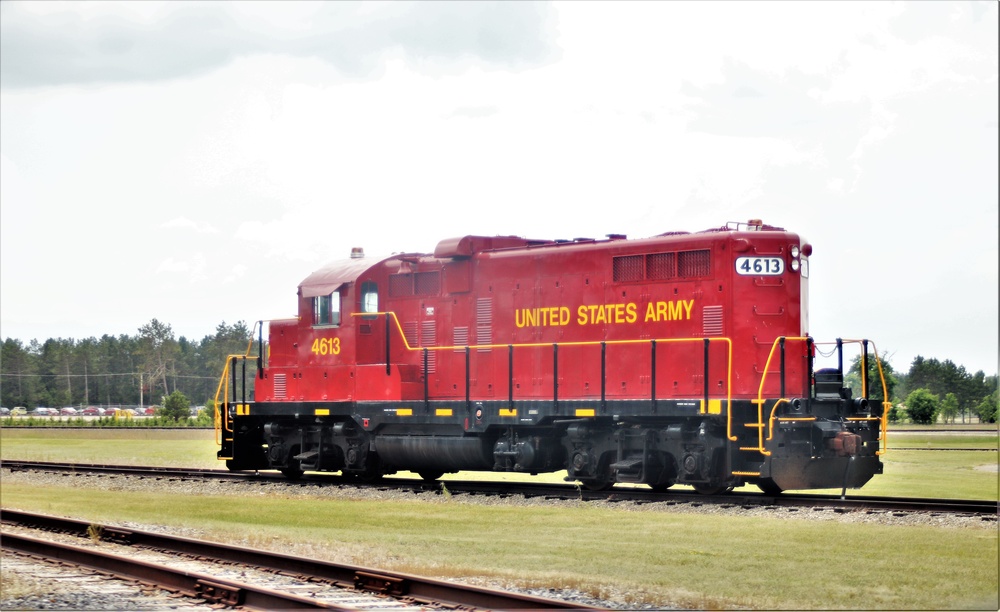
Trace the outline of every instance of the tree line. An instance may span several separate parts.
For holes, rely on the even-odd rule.
[[[214,397],[227,355],[242,354],[250,347],[252,330],[243,320],[231,325],[221,322],[213,333],[197,341],[175,336],[170,325],[153,319],[132,335],[92,337],[81,340],[58,338],[25,343],[19,339],[5,338],[0,355],[0,400],[3,406],[13,407],[112,406],[162,405],[164,398],[177,391],[200,405]]]
[[[152,319],[133,335],[105,336],[80,340],[58,338],[24,343],[19,339],[5,338],[0,355],[0,398],[3,406],[48,407],[92,405],[154,405],[178,391],[199,404],[214,398],[220,376],[228,355],[256,351],[251,329],[243,320],[231,325],[221,322],[213,334],[196,341],[175,337],[170,325]],[[970,421],[997,422],[997,375],[986,376],[982,370],[972,373],[951,361],[915,357],[907,373],[897,372],[883,355],[882,366],[890,401],[895,404],[889,418],[897,420],[907,418],[915,422]],[[860,397],[860,359],[856,358],[846,379]],[[871,397],[881,399],[881,383],[871,385]],[[869,377],[871,384],[879,380],[875,365],[870,365]]]

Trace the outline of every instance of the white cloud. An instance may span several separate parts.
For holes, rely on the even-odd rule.
[[[248,266],[241,264],[237,264],[232,267],[230,272],[223,280],[223,284],[230,284],[242,278],[244,278],[249,270]]]
[[[162,260],[156,270],[157,273],[165,272],[168,273],[184,273],[190,271],[191,267],[189,262],[177,260],[172,257],[167,257],[166,259]]]
[[[199,224],[185,217],[178,217],[166,222],[161,225],[162,228],[173,229],[190,229],[197,233],[208,234],[212,234],[219,233],[219,230],[208,224]]]
[[[542,63],[552,54],[548,39],[551,8],[545,3],[472,2],[429,2],[357,3],[288,2],[277,4],[252,2],[143,4],[105,3],[63,4],[39,9],[30,3],[3,3],[0,7],[0,81],[6,87],[36,87],[53,85],[153,81],[181,79],[218,70],[240,57],[272,53],[296,57],[316,57],[352,77],[367,78],[377,73],[385,55],[400,50],[413,65],[437,72],[450,65],[466,66],[470,60],[501,66]]]

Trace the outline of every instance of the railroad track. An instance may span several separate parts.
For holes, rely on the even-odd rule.
[[[921,447],[893,447],[893,451],[953,451],[951,452],[960,451],[993,452],[998,452],[998,448],[941,448],[937,447],[933,448]]]
[[[68,564],[220,606],[261,610],[294,609],[376,610],[460,609],[464,610],[591,609],[580,604],[448,582],[401,573],[300,558],[275,553],[109,525],[96,525],[88,522],[2,508],[0,518],[4,527],[0,541],[2,548],[42,560]],[[27,529],[44,531],[47,537],[37,537],[23,533]],[[67,535],[78,542],[58,541],[49,534]]]
[[[13,470],[36,470],[70,474],[101,474],[109,476],[130,476],[168,480],[203,479],[268,482],[288,486],[311,487],[340,486],[411,490],[418,493],[457,494],[502,496],[519,495],[529,498],[573,499],[588,501],[632,502],[640,504],[663,503],[692,506],[715,505],[751,508],[765,506],[805,508],[826,508],[838,511],[900,512],[979,515],[985,520],[996,520],[1000,512],[1000,504],[994,500],[943,499],[881,497],[858,495],[824,495],[797,493],[774,495],[752,492],[743,492],[706,496],[685,489],[658,492],[642,487],[617,487],[609,491],[590,491],[571,484],[464,481],[427,482],[403,478],[386,478],[376,483],[366,483],[338,475],[308,474],[299,481],[289,482],[278,472],[230,472],[225,470],[37,462],[29,461],[4,461],[1,467]]]

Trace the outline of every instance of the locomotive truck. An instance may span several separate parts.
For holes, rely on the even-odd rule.
[[[814,341],[809,335],[808,296],[810,245],[796,234],[753,220],[695,233],[670,232],[639,240],[612,234],[603,239],[540,240],[509,236],[468,236],[440,241],[431,254],[407,253],[372,259],[359,250],[310,274],[298,285],[296,317],[279,320],[259,323],[246,353],[228,358],[216,402],[218,457],[231,470],[279,470],[291,480],[310,470],[373,479],[402,470],[429,480],[460,471],[566,472],[566,479],[598,491],[623,483],[641,483],[660,491],[678,483],[709,495],[751,482],[770,494],[792,489],[860,487],[882,469],[888,407],[885,386],[874,345],[867,340]],[[845,351],[860,351],[861,391],[857,398],[845,381]]]

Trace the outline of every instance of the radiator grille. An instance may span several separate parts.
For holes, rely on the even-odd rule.
[[[628,256],[613,257],[613,280],[616,282],[622,282],[642,280],[644,275],[643,266],[644,255],[632,255]]]
[[[403,297],[413,295],[413,274],[394,274],[389,276],[389,294],[393,297]]]
[[[614,282],[659,281],[677,278],[697,278],[711,276],[711,252],[708,248],[699,250],[620,256],[613,257],[613,268],[612,273]]]
[[[441,277],[440,272],[436,271],[430,272],[420,272],[415,275],[415,294],[425,296],[435,296],[440,294],[441,282]]]
[[[663,280],[670,279],[675,277],[676,258],[674,253],[657,253],[646,256],[646,275],[649,280]]]
[[[710,251],[706,249],[705,250],[683,251],[678,253],[678,276],[685,278],[709,276],[711,269],[711,264]]]

